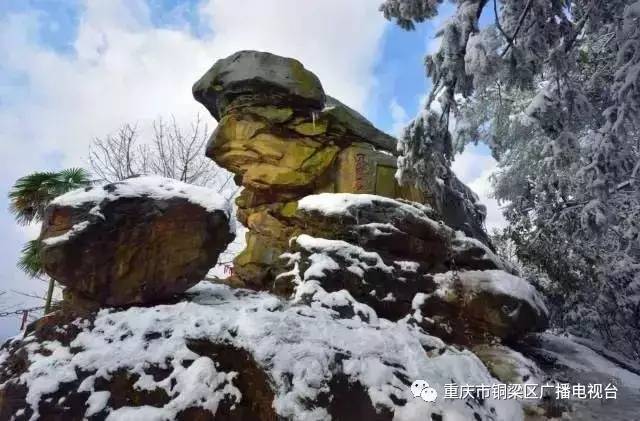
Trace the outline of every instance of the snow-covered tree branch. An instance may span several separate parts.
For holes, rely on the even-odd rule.
[[[599,339],[640,359],[640,189],[640,2],[633,0],[506,0],[500,1],[458,0],[456,11],[439,34],[442,39],[441,50],[426,59],[427,72],[433,83],[426,109],[410,124],[401,142],[401,179],[428,186],[438,179],[436,167],[448,165],[452,151],[459,152],[469,143],[486,142],[499,162],[499,170],[494,177],[495,196],[506,205],[507,232],[517,249],[519,259],[535,271],[544,271],[549,278],[548,293],[559,298],[556,324]],[[380,7],[386,17],[407,28],[435,16],[442,1],[388,0]],[[480,28],[479,17],[486,8],[495,23]]]

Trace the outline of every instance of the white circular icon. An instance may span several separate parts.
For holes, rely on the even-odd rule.
[[[414,397],[421,397],[424,401],[429,402],[434,402],[437,397],[437,392],[434,388],[430,387],[428,383],[424,380],[417,380],[412,383],[411,387],[411,391]]]
[[[422,391],[420,395],[422,399],[426,402],[433,402],[436,400],[437,396],[437,392],[434,388],[430,387],[425,387]]]
[[[429,385],[426,381],[422,380],[415,380],[411,386],[411,391],[414,397],[419,397],[423,389],[424,389],[430,386]]]

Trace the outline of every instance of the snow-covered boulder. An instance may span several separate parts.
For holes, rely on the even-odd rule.
[[[498,257],[483,243],[447,226],[440,215],[430,207],[419,203],[373,195],[344,193],[323,193],[304,197],[297,203],[297,214],[304,222],[307,232],[328,238],[345,240],[379,252],[396,260],[410,260],[420,262],[424,269],[433,272],[445,271],[454,266],[466,269],[506,269],[504,262]]]
[[[25,337],[11,340],[0,351],[0,419],[31,420],[41,419],[88,420],[297,420],[439,420],[461,419],[518,421],[524,417],[519,402],[490,399],[479,400],[467,395],[461,399],[442,399],[446,384],[498,384],[476,356],[467,350],[460,351],[408,324],[377,318],[370,308],[370,319],[341,314],[322,306],[308,306],[282,299],[265,292],[256,292],[203,282],[191,289],[187,300],[174,304],[116,310],[105,309],[88,318],[64,319],[64,314],[55,314],[36,323]],[[429,404],[411,393],[411,383],[419,379],[426,380],[442,396]]]
[[[216,119],[220,120],[226,108],[240,98],[243,104],[258,105],[278,105],[283,102],[287,105],[292,103],[321,110],[325,101],[325,93],[317,76],[308,70],[297,60],[264,52],[246,50],[237,52],[228,57],[217,61],[194,85],[192,90],[194,97],[206,107]]]
[[[521,337],[530,332],[542,331],[548,327],[548,311],[540,295],[533,286],[523,279],[499,270],[486,270],[484,271],[454,271],[433,275],[432,280],[436,285],[434,292],[417,296],[413,304],[422,317],[426,317],[435,322],[439,329],[446,328],[446,332],[441,332],[441,336],[460,342],[482,342],[487,340],[482,336],[488,336],[511,340]]]
[[[402,318],[413,311],[412,303],[417,293],[432,294],[437,286],[431,275],[452,270],[507,269],[506,265],[485,245],[446,226],[429,207],[416,203],[392,199],[374,195],[339,193],[323,193],[302,198],[297,204],[297,208],[289,217],[290,224],[297,226],[305,233],[292,237],[287,250],[283,255],[284,265],[270,288],[286,296],[294,293],[302,282],[316,281],[327,291],[347,290],[356,299],[374,308],[380,316],[394,320]]]
[[[214,191],[155,176],[143,176],[109,184],[72,191],[55,199],[47,209],[40,237],[43,243],[41,257],[44,268],[48,274],[66,287],[68,293],[104,305],[115,306],[159,301],[186,290],[202,279],[210,268],[216,264],[218,256],[234,238],[233,227],[230,223],[230,211],[228,203]]]

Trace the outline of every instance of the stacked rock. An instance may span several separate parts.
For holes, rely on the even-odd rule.
[[[419,190],[412,186],[400,186],[396,181],[396,140],[377,129],[360,114],[325,94],[319,79],[296,60],[256,51],[241,51],[215,63],[193,87],[194,97],[206,107],[219,123],[207,147],[207,155],[221,166],[236,174],[236,181],[245,188],[237,200],[239,220],[249,228],[246,250],[235,260],[235,280],[238,285],[261,289],[272,283],[280,254],[286,250],[290,237],[303,232],[288,222],[298,200],[307,195],[320,192],[373,194],[393,198],[401,198],[428,204],[438,210],[447,224],[487,243],[487,238],[482,228],[482,209],[475,201],[473,193],[450,174],[459,191],[447,190],[438,193]]]
[[[453,342],[471,345],[496,339],[511,339],[547,327],[547,310],[533,287],[515,275],[492,251],[482,226],[482,207],[473,201],[474,194],[453,176],[456,187],[443,203],[441,191],[423,191],[396,183],[395,139],[381,132],[359,114],[325,94],[317,77],[296,60],[254,51],[242,51],[218,61],[193,87],[194,95],[220,122],[207,147],[207,155],[220,165],[233,172],[244,189],[237,200],[239,220],[248,227],[247,247],[235,260],[235,274],[230,284],[270,291],[310,303],[344,290],[350,297],[335,309],[342,314],[359,314],[345,303],[364,303],[381,316],[394,321],[407,318],[432,333]]]
[[[72,302],[75,310],[83,306],[93,307],[156,303],[184,291],[203,279],[210,268],[216,265],[218,256],[234,238],[233,227],[230,223],[230,209],[224,199],[211,190],[160,177],[145,176],[132,178],[119,182],[72,191],[55,199],[46,210],[41,236],[44,245],[41,254],[42,264],[47,274],[66,287],[67,302]]]
[[[369,305],[377,315],[393,321],[404,319],[449,342],[466,345],[516,339],[532,331],[544,330],[548,323],[548,312],[540,296],[529,283],[515,275],[513,269],[481,242],[449,227],[437,218],[432,209],[419,204],[370,195],[324,193],[305,197],[300,200],[290,222],[305,230],[305,234],[292,238],[288,251],[284,256],[286,268],[277,275],[274,290],[285,295],[294,294],[297,298],[310,304],[317,301],[324,305],[332,305],[323,301],[326,294],[345,290],[357,302]]]

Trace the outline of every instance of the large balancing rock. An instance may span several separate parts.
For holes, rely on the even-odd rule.
[[[160,177],[146,176],[128,179],[121,182],[72,191],[55,199],[47,209],[40,238],[44,241],[41,258],[45,272],[65,286],[70,293],[109,307],[162,301],[176,293],[182,292],[199,282],[216,263],[219,255],[235,237],[230,221],[230,210],[227,202],[214,191]]]
[[[227,58],[219,60],[195,83],[192,89],[195,99],[203,104],[216,119],[220,120],[230,105],[240,99],[235,105],[263,105],[278,106],[282,105],[322,110],[326,97],[318,77],[308,70],[297,60],[264,52],[246,50],[237,52]]]

